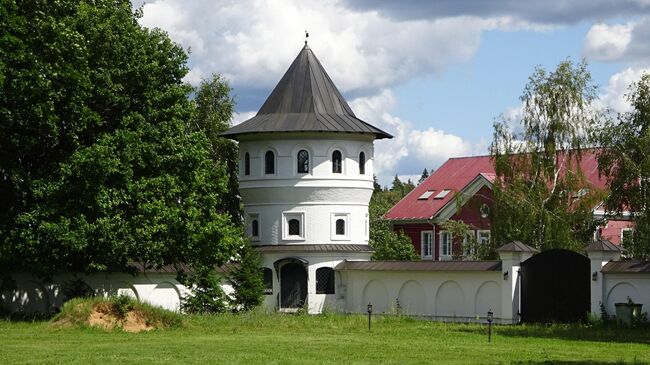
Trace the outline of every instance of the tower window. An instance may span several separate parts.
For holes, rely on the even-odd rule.
[[[331,240],[350,240],[349,229],[349,213],[333,213],[331,217]]]
[[[259,235],[259,223],[257,219],[256,219],[252,221],[251,226],[252,236],[254,237],[258,237]]]
[[[364,152],[360,152],[359,157],[359,174],[364,175],[365,173],[365,154]]]
[[[245,153],[244,162],[244,173],[246,176],[250,175],[250,156],[248,152]]]
[[[331,267],[321,267],[316,270],[316,294],[335,294],[334,271]]]
[[[340,151],[337,150],[332,153],[332,172],[335,173],[342,173],[342,155]]]
[[[282,222],[283,227],[282,232],[282,238],[285,240],[304,240],[305,235],[304,228],[304,212],[284,212],[282,215]]]
[[[263,270],[264,290],[264,294],[267,295],[272,295],[273,293],[273,279],[272,270],[269,268],[264,268]]]
[[[300,223],[298,219],[290,219],[288,223],[289,231],[289,235],[296,236],[300,236]]]
[[[275,174],[275,156],[273,152],[268,150],[265,154],[265,174]]]
[[[345,220],[343,219],[337,219],[335,224],[336,226],[336,235],[345,235]]]
[[[297,159],[297,172],[300,173],[308,173],[309,171],[309,153],[305,150],[301,150],[298,152]]]

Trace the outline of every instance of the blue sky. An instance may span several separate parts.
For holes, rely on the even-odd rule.
[[[162,28],[172,39],[191,51],[187,81],[194,84],[216,72],[228,78],[237,102],[234,124],[253,116],[302,47],[305,29],[310,31],[309,45],[359,117],[393,134],[396,138],[375,143],[375,169],[381,183],[388,184],[396,174],[405,179],[418,177],[423,168],[434,169],[450,157],[486,153],[492,136],[492,123],[501,113],[516,120],[523,86],[538,64],[549,70],[568,57],[576,61],[586,58],[595,83],[600,85],[600,97],[596,106],[623,112],[628,108],[623,97],[629,84],[637,79],[650,65],[650,0],[617,0],[477,1],[372,0],[193,0],[153,0],[145,2],[135,1],[134,6],[143,6],[144,17],[139,22],[145,26]]]

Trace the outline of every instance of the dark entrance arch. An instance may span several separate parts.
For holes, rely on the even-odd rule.
[[[525,322],[574,322],[584,319],[590,308],[590,262],[587,257],[572,251],[560,249],[556,249],[540,253],[523,262],[521,266],[521,319]]]
[[[306,303],[307,293],[307,271],[303,263],[290,262],[283,265],[280,270],[280,308],[301,308]]]

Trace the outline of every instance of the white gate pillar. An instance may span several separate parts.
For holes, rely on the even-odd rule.
[[[607,240],[599,240],[591,243],[585,249],[591,262],[590,279],[591,284],[590,288],[591,296],[591,304],[590,306],[592,314],[599,314],[601,302],[604,305],[605,278],[601,271],[602,267],[611,261],[619,260],[621,256],[622,250],[619,246],[615,245]]]
[[[518,241],[513,241],[498,248],[497,251],[502,262],[502,278],[503,282],[502,286],[501,301],[502,305],[501,312],[501,323],[519,323],[521,287],[520,272],[521,263],[539,251]]]

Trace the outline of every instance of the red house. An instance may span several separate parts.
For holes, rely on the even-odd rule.
[[[423,260],[450,260],[458,247],[452,248],[452,239],[449,233],[442,229],[441,224],[448,220],[460,220],[472,227],[474,235],[480,244],[490,240],[491,231],[492,187],[495,176],[495,169],[491,156],[473,156],[471,157],[451,158],[386,213],[383,218],[390,220],[395,231],[402,231],[411,238],[415,249]],[[622,217],[610,218],[607,225],[594,234],[599,238],[606,239],[619,245],[624,235],[632,231],[633,224],[628,215]],[[594,188],[606,189],[606,180],[599,176],[595,151],[587,151],[582,156],[580,167],[584,175]],[[606,213],[601,206],[594,207],[594,215],[606,217]]]

